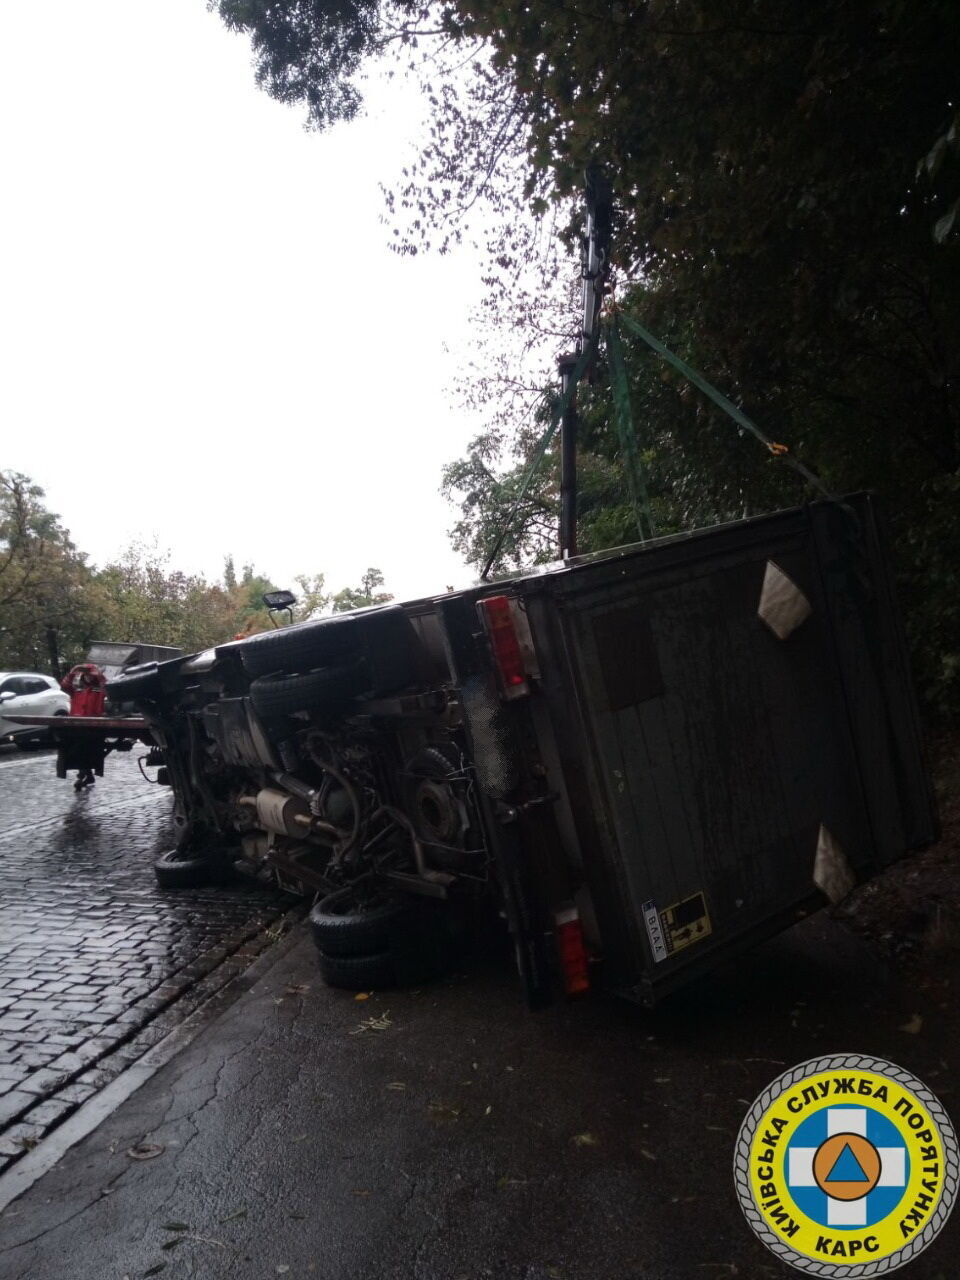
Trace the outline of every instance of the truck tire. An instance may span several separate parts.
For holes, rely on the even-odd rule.
[[[360,956],[329,956],[319,953],[319,964],[321,975],[328,986],[351,991],[392,988],[398,984],[394,956],[390,951]]]
[[[354,620],[347,614],[306,622],[249,637],[238,647],[244,669],[250,677],[308,671],[351,656],[356,650],[356,638],[353,634]]]
[[[390,895],[368,905],[358,902],[354,890],[348,888],[329,895],[318,902],[311,910],[310,921],[315,944],[320,952],[328,958],[354,957],[368,955],[388,950],[401,937],[404,923],[412,923],[409,904],[402,898]]]
[[[387,605],[303,623],[250,637],[236,647],[244,668],[250,677],[281,673],[308,672],[362,656],[368,660],[373,674],[372,692],[387,692],[413,682],[419,673],[416,635],[409,619],[399,605]]]
[[[265,718],[288,715],[295,712],[342,705],[366,690],[367,678],[359,663],[347,666],[329,667],[300,674],[288,675],[278,674],[258,677],[250,684],[250,698],[253,706],[259,715]]]
[[[172,889],[198,887],[221,883],[230,876],[231,866],[224,857],[202,857],[185,855],[175,848],[161,855],[154,863],[154,870],[157,881],[161,888]]]

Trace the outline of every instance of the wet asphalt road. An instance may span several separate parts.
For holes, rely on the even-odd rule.
[[[229,887],[166,892],[156,886],[151,862],[170,842],[170,792],[143,779],[134,753],[109,757],[104,778],[78,796],[70,782],[56,779],[52,752],[26,754],[7,749],[0,752],[0,1169],[175,1026],[182,1012],[163,1012],[228,953],[291,906],[286,896],[243,881]]]
[[[509,961],[495,956],[439,984],[357,1000],[319,985],[308,938],[283,949],[255,986],[0,1217],[0,1271],[7,1280],[137,1280],[141,1277],[322,1277],[333,1280],[690,1280],[796,1276],[751,1236],[734,1198],[731,1164],[735,1134],[750,1101],[787,1066],[824,1053],[857,1052],[882,1056],[921,1076],[957,1117],[960,1101],[953,1076],[959,1022],[952,996],[957,969],[899,981],[841,926],[821,914],[652,1013],[600,997],[531,1015],[521,1009]],[[903,1274],[913,1280],[955,1280],[957,1220]],[[125,1152],[144,1141],[161,1149],[155,1159],[135,1162]]]

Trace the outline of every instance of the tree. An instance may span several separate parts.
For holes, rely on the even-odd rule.
[[[384,584],[384,576],[379,569],[371,567],[363,574],[359,588],[344,588],[332,596],[333,613],[341,613],[355,609],[390,602],[393,598],[393,594],[379,590]]]
[[[305,104],[311,125],[322,128],[356,115],[362,99],[354,80],[364,57],[411,32],[421,7],[405,2],[383,4],[375,0],[209,0],[209,7],[216,10],[230,29],[250,35],[254,52],[257,82],[281,102]]]
[[[422,68],[432,119],[430,136],[404,181],[389,196],[400,250],[447,245],[482,204],[494,222],[487,232],[489,315],[508,334],[516,354],[528,343],[559,347],[575,316],[557,322],[556,293],[525,276],[550,240],[574,245],[580,222],[574,203],[586,164],[599,155],[614,175],[619,204],[615,246],[619,301],[818,471],[833,490],[874,487],[887,499],[923,689],[930,700],[960,713],[960,621],[952,605],[960,543],[956,504],[960,451],[960,186],[956,123],[956,69],[960,62],[960,12],[952,0],[910,5],[900,0],[719,0],[627,0],[609,5],[557,5],[551,0],[388,0],[376,9],[356,4],[238,3],[219,9],[254,36],[260,82],[282,100],[302,102],[317,127],[357,111],[356,86],[343,95],[363,56],[401,46]],[[686,521],[762,508],[799,497],[793,479],[755,455],[697,394],[633,348],[634,389],[653,499]],[[515,378],[513,383],[488,367],[480,373],[480,403],[504,393],[488,433],[443,478],[448,491],[464,504],[453,537],[475,562],[498,508],[507,503],[529,454],[526,418],[547,376]],[[535,555],[550,553],[536,526],[548,527],[553,495],[548,473],[524,517]],[[609,403],[592,405],[597,456],[617,465]],[[613,534],[617,519],[595,524]]]
[[[0,669],[51,669],[83,660],[93,640],[168,645],[194,652],[275,626],[262,600],[263,593],[277,589],[276,583],[247,562],[238,573],[233,555],[225,555],[222,580],[210,582],[201,574],[188,574],[174,566],[171,553],[154,542],[132,542],[116,559],[100,568],[92,567],[72,543],[58,516],[45,507],[43,490],[25,475],[0,471]],[[295,615],[300,622],[320,615],[333,604],[335,612],[388,601],[394,597],[381,589],[385,581],[379,569],[369,568],[357,588],[346,588],[332,596],[326,589],[324,573],[302,574],[295,579],[300,592]]]
[[[316,617],[324,612],[331,603],[331,598],[325,587],[325,574],[317,573],[312,575],[300,574],[295,579],[295,583],[299,590],[299,595],[296,610],[298,620],[305,621]]]
[[[313,5],[289,1],[220,5],[225,18],[253,34],[261,82],[283,100],[304,102],[312,122],[322,127],[362,54],[381,51],[398,39],[430,46],[432,134],[395,202],[409,214],[403,244],[446,243],[459,220],[481,199],[505,215],[489,238],[492,313],[502,317],[501,299],[538,337],[558,337],[533,292],[516,289],[516,276],[537,249],[536,219],[555,206],[568,242],[577,234],[577,219],[563,221],[586,164],[599,153],[616,178],[620,211],[615,243],[626,290],[641,279],[644,315],[667,341],[680,346],[694,332],[702,368],[844,483],[919,486],[960,466],[957,351],[960,347],[960,251],[950,235],[941,248],[929,234],[933,215],[949,216],[954,189],[941,191],[915,179],[916,161],[936,138],[934,155],[947,151],[960,43],[960,14],[949,0],[908,7],[898,0],[814,0],[800,9],[788,0],[770,0],[760,14],[752,0],[664,0],[596,7],[558,6],[547,0],[434,0],[419,7],[406,3]],[[474,54],[466,83],[444,72],[441,49]],[[516,193],[527,200],[534,219],[517,228]]]
[[[70,663],[80,654],[97,622],[99,601],[90,588],[91,575],[84,556],[78,552],[56,514],[45,508],[43,489],[18,472],[0,472],[0,664],[1,668],[51,669],[55,675],[59,657]]]

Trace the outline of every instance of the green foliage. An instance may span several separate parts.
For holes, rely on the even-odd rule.
[[[260,0],[209,0],[209,8],[216,10],[230,29],[250,34],[254,50],[257,82],[281,102],[306,104],[310,122],[320,128],[356,115],[361,98],[351,81],[364,55],[372,50],[380,24],[378,0]]]
[[[574,206],[587,162],[599,155],[615,179],[620,204],[614,242],[621,303],[837,490],[876,488],[889,509],[921,681],[930,706],[956,710],[957,618],[946,593],[960,550],[955,498],[960,464],[960,171],[956,123],[960,12],[954,0],[767,0],[627,0],[608,5],[558,5],[551,0],[430,0],[360,10],[289,2],[237,5],[256,40],[272,40],[275,93],[305,102],[315,124],[338,113],[337,79],[356,64],[328,60],[314,77],[308,27],[322,44],[337,21],[349,54],[383,48],[398,31],[432,44],[422,75],[433,117],[431,134],[399,190],[389,194],[401,250],[451,243],[479,203],[489,217],[488,315],[504,323],[518,357],[527,342],[563,342],[574,313],[558,324],[549,288],[527,287],[522,273],[540,257],[552,215],[561,238],[573,245],[580,225]],[[646,353],[631,352],[633,410],[658,526],[668,530],[792,502],[802,496],[795,482]],[[476,564],[531,455],[528,421],[513,412],[532,400],[490,367],[479,398],[503,396],[490,430],[444,472],[444,488],[461,505],[454,543]],[[585,487],[583,542],[617,536],[624,501],[602,477],[619,461],[602,384],[585,401],[588,455],[596,456],[596,513]],[[549,458],[502,563],[550,556],[556,492],[555,461]],[[297,40],[271,39],[277,23],[304,24]]]
[[[341,613],[356,609],[389,602],[394,598],[392,594],[381,590],[384,584],[384,576],[378,568],[371,567],[363,574],[358,588],[344,588],[332,597],[333,613]]]
[[[202,575],[187,574],[173,566],[170,553],[155,544],[131,543],[116,560],[97,570],[77,551],[56,515],[45,508],[43,490],[24,475],[0,473],[0,669],[50,669],[48,631],[52,632],[62,666],[83,660],[93,640],[109,640],[176,646],[190,653],[274,626],[261,598],[265,592],[278,589],[276,582],[245,563],[238,574],[232,555],[225,556],[222,582],[210,582]],[[393,599],[381,589],[384,581],[381,571],[369,568],[357,589],[348,588],[330,597],[322,573],[298,575],[297,621],[322,614],[332,603],[337,611]]]
[[[65,654],[72,658],[78,657],[95,611],[87,591],[92,576],[83,555],[78,553],[56,515],[45,508],[43,490],[25,476],[15,472],[0,472],[0,668],[45,669],[49,664],[46,631],[52,627],[60,633]]]
[[[296,577],[295,583],[299,590],[298,603],[296,607],[297,620],[303,621],[317,616],[323,613],[331,603],[331,599],[325,588],[325,575],[320,573],[312,575],[301,574]]]

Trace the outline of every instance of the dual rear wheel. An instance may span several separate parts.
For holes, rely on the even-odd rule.
[[[420,983],[438,975],[444,967],[445,947],[438,925],[438,914],[430,908],[443,905],[385,892],[363,893],[353,885],[327,896],[315,904],[310,913],[310,924],[318,954],[321,974],[328,985],[345,990],[383,989]]]

